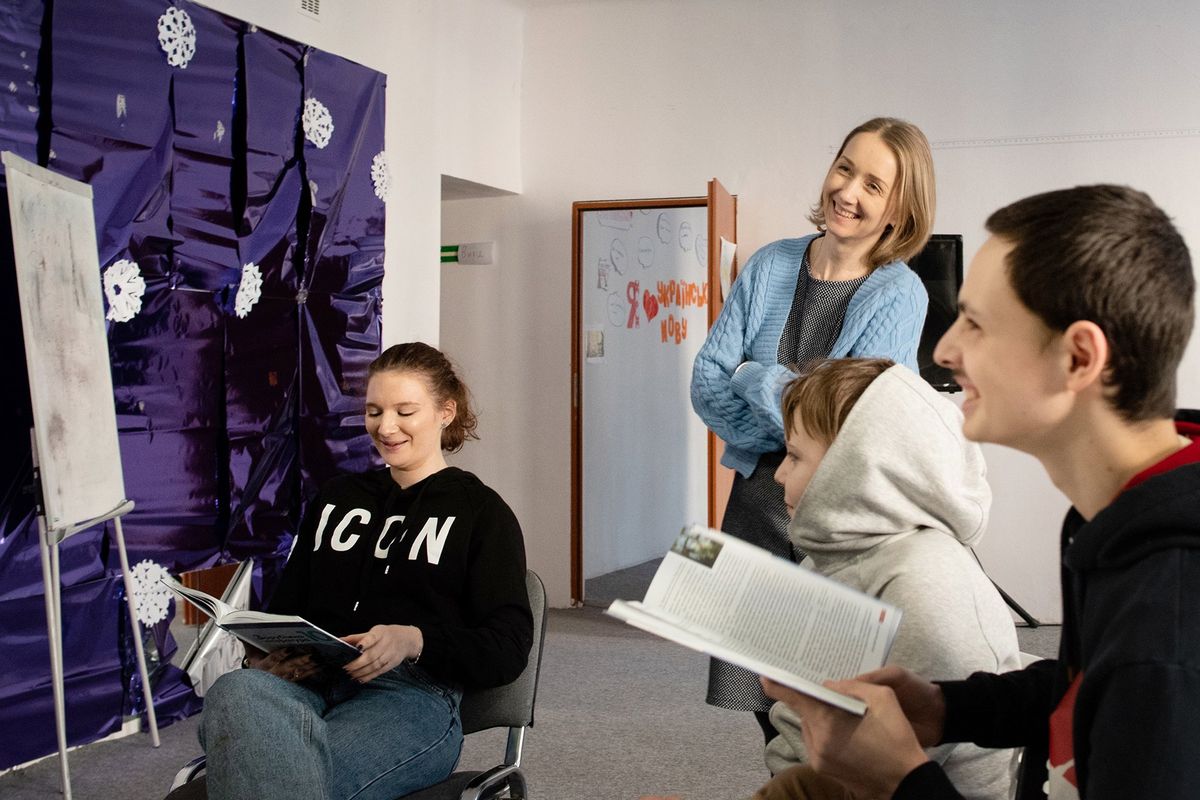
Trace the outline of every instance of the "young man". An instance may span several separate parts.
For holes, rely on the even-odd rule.
[[[1003,444],[1034,455],[1073,504],[1062,528],[1063,629],[1059,658],[1001,675],[978,673],[962,681],[935,683],[891,667],[830,686],[865,699],[870,709],[862,719],[851,716],[772,683],[767,691],[799,712],[811,763],[864,797],[934,800],[960,796],[920,745],[967,740],[987,747],[1026,747],[1018,799],[1194,798],[1200,790],[1200,505],[1200,413],[1175,411],[1175,374],[1192,329],[1195,280],[1186,246],[1166,215],[1144,194],[1122,187],[1090,186],[1037,195],[997,211],[987,222],[989,237],[973,261],[961,293],[959,318],[937,347],[936,360],[953,371],[964,391],[964,433],[971,439]]]

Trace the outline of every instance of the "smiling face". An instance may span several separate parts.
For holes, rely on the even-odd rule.
[[[891,198],[897,186],[898,168],[896,156],[880,135],[874,132],[863,132],[852,137],[830,168],[821,190],[821,205],[827,234],[844,241],[874,245],[894,221]]]
[[[441,446],[443,425],[455,418],[454,402],[439,403],[430,390],[427,380],[419,372],[386,370],[371,375],[367,384],[365,421],[367,432],[394,477],[401,486],[408,486],[446,466]]]
[[[777,469],[774,476],[775,481],[784,487],[784,500],[790,517],[794,517],[798,506],[820,463],[828,449],[828,445],[808,434],[798,423],[793,429],[788,432],[785,457]]]
[[[1006,259],[1013,246],[994,236],[985,242],[971,263],[960,293],[959,316],[935,348],[935,362],[951,370],[964,392],[964,435],[974,441],[1003,444],[1035,455],[1055,445],[1051,433],[1071,411],[1073,395],[1066,386],[1071,359],[1061,334],[1054,332],[1019,300],[1007,276]]]

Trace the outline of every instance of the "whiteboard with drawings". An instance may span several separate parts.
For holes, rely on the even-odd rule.
[[[579,212],[582,349],[582,528],[584,577],[588,578],[660,557],[685,523],[707,520],[707,430],[691,409],[689,390],[692,363],[708,332],[708,211],[705,198],[684,199],[672,206],[612,207]]]
[[[2,155],[7,177],[16,267],[35,431],[47,528],[64,535],[71,526],[109,514],[125,500],[98,260],[91,186],[58,175],[7,152]]]

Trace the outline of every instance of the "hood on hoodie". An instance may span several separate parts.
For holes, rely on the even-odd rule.
[[[865,550],[883,542],[883,537],[907,534],[923,528],[941,530],[967,546],[976,543],[985,531],[991,499],[984,460],[979,446],[962,435],[962,415],[957,406],[902,364],[884,371],[862,394],[822,460],[798,504],[789,531],[793,543],[810,554],[849,553]]]

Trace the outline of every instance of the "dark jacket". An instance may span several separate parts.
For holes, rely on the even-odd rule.
[[[269,605],[272,612],[297,614],[338,636],[365,632],[377,624],[404,624],[420,627],[425,643],[418,663],[437,680],[471,689],[507,684],[523,670],[532,640],[532,620],[525,583],[526,563],[522,534],[517,520],[505,502],[471,473],[449,466],[407,489],[401,489],[385,468],[368,473],[341,476],[329,481],[310,505],[279,586]]]
[[[1194,798],[1200,790],[1200,645],[1200,463],[1188,463],[1129,487],[1088,523],[1073,508],[1065,519],[1062,535],[1063,631],[1058,660],[1038,662],[1021,671],[1000,675],[978,673],[963,681],[942,683],[947,709],[944,739],[998,747],[1025,746],[1019,800],[1042,800],[1048,757],[1059,767],[1053,781],[1061,780],[1072,768],[1080,797],[1089,800]],[[927,764],[910,774],[893,796],[899,800],[959,798],[936,765]],[[1073,743],[1074,764],[1065,763],[1059,746],[1050,756],[1050,716],[1058,708],[1072,726],[1066,757]],[[1200,423],[1200,412],[1180,412],[1179,421]],[[1072,703],[1068,691],[1078,678]]]

